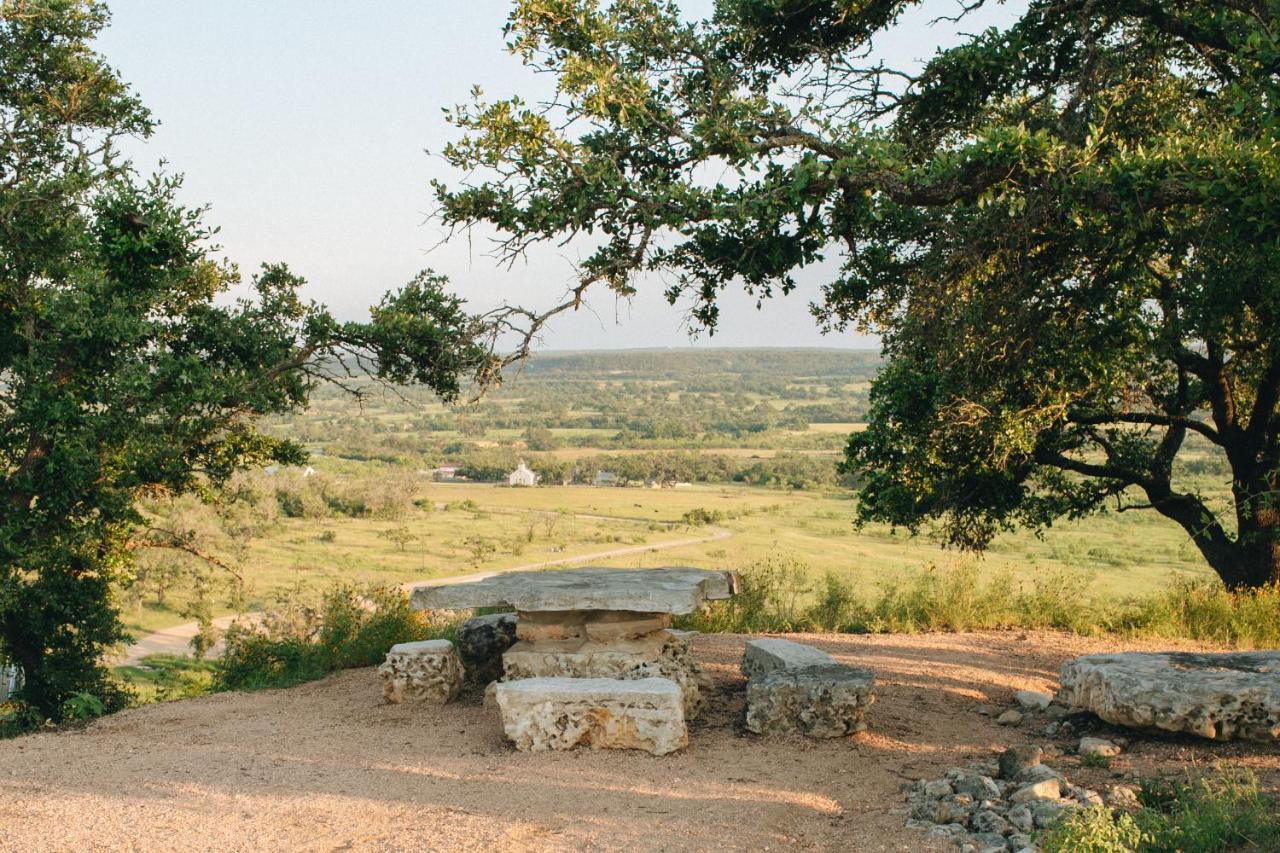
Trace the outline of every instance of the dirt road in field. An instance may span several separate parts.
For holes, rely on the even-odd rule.
[[[384,704],[375,669],[351,670],[289,690],[223,694],[135,709],[75,730],[42,733],[0,742],[0,851],[166,850],[701,851],[926,851],[947,849],[906,828],[900,786],[1015,744],[1048,742],[1039,726],[1004,727],[977,712],[980,703],[1008,705],[1017,689],[1053,689],[1062,662],[1083,653],[1169,646],[1037,632],[956,635],[792,637],[819,646],[844,663],[869,667],[877,674],[877,701],[868,712],[869,731],[850,738],[822,741],[759,738],[739,730],[745,684],[737,669],[745,638],[732,635],[696,637],[693,648],[713,680],[709,713],[691,726],[689,749],[662,759],[634,752],[517,753],[503,739],[495,712],[484,708],[477,690],[444,707]],[[1118,781],[1222,762],[1251,767],[1272,792],[1280,785],[1280,746],[1216,744],[1187,738],[1135,736],[1110,769],[1081,767],[1073,756],[1049,761],[1074,781],[1103,791]]]
[[[598,560],[603,560],[713,542],[732,536],[734,532],[720,528],[709,528],[706,535],[661,543],[622,547],[587,554],[554,559],[491,571],[474,573],[405,584],[401,587],[408,592],[416,587],[476,581],[485,579],[501,572],[516,571],[531,571]],[[116,665],[137,665],[145,656],[153,654],[190,655],[190,640],[198,633],[198,623],[189,622],[148,634],[126,648]],[[214,626],[224,630],[237,619],[254,621],[258,614],[244,614],[240,616],[224,616],[214,620]],[[577,517],[616,520],[633,520],[624,518],[590,515],[581,515]],[[219,648],[215,646],[212,653],[216,654]]]

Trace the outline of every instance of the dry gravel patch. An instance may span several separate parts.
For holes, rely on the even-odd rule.
[[[697,637],[693,647],[713,680],[709,712],[691,726],[689,750],[663,759],[632,752],[515,753],[502,738],[495,712],[484,710],[478,690],[445,707],[384,704],[374,669],[352,670],[289,690],[224,694],[140,708],[76,729],[0,741],[0,848],[7,850],[528,850],[884,850],[921,851],[949,849],[904,826],[902,782],[930,777],[1013,744],[1050,741],[1033,727],[1007,728],[976,712],[979,703],[1010,704],[1016,689],[1054,689],[1061,662],[1078,654],[1125,649],[1200,648],[1191,645],[1083,638],[1053,633],[981,632],[906,636],[799,635],[791,638],[819,646],[842,662],[872,668],[878,679],[878,701],[868,712],[869,731],[847,739],[819,742],[746,736],[740,728],[744,681],[736,669],[746,637],[731,635]],[[1083,768],[1069,756],[1053,762],[1081,784],[1104,789],[1111,782],[1222,761],[1253,766],[1270,790],[1280,789],[1280,747],[1208,743],[1181,737],[1131,737],[1129,747],[1111,769]]]

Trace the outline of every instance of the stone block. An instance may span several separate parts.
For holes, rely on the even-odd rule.
[[[1109,758],[1117,756],[1121,753],[1121,749],[1118,745],[1107,739],[1091,737],[1082,737],[1078,746],[1078,754],[1082,756],[1098,756],[1104,758]]]
[[[781,669],[792,669],[804,667],[833,664],[833,659],[826,653],[814,647],[782,639],[765,638],[747,641],[741,665],[741,672],[749,679]]]
[[[457,650],[467,679],[478,684],[485,684],[500,677],[502,673],[502,655],[516,640],[517,621],[515,613],[501,613],[474,617],[465,621],[457,631]]]
[[[475,582],[414,587],[411,594],[411,605],[417,609],[452,610],[479,607],[509,607],[521,613],[546,611],[620,610],[642,612],[691,613],[705,601],[730,598],[737,590],[738,578],[731,572],[687,568],[613,569],[592,567],[580,569],[503,573]]]
[[[607,678],[632,680],[653,677],[667,678],[676,683],[682,692],[686,719],[695,719],[700,713],[704,704],[701,689],[705,680],[700,666],[689,652],[687,638],[676,637],[665,631],[659,631],[637,638],[601,642],[586,639],[519,641],[504,654],[504,681],[532,678]]]
[[[646,613],[626,611],[597,611],[589,614],[584,626],[587,638],[599,642],[607,642],[615,640],[639,638],[668,628],[672,620],[671,613]]]
[[[1010,795],[1009,799],[1011,803],[1027,803],[1046,800],[1057,800],[1060,796],[1061,792],[1059,779],[1049,778],[1040,781],[1034,782],[1020,788]]]
[[[667,628],[671,622],[670,613],[648,613],[628,611],[590,610],[584,611],[520,612],[516,630],[518,639],[529,641],[586,639],[600,642],[639,638]]]
[[[1023,710],[1042,711],[1048,708],[1052,701],[1053,695],[1047,692],[1030,690],[1022,690],[1015,693],[1015,701]]]
[[[755,733],[796,732],[815,738],[839,737],[862,731],[867,727],[863,719],[866,708],[874,702],[874,676],[869,670],[835,664],[825,664],[791,669],[779,669],[750,679],[747,686],[746,728]]]
[[[429,640],[398,644],[392,647],[385,660],[378,670],[383,680],[383,695],[388,702],[398,703],[407,699],[443,703],[448,702],[456,696],[461,686],[463,671],[460,661],[452,643],[447,640]]]
[[[1280,650],[1250,652],[1210,653],[1129,653],[1093,655],[1076,658],[1062,666],[1058,701],[1073,708],[1089,711],[1111,724],[1188,733],[1215,740],[1280,741]]]
[[[687,746],[687,731],[680,688],[672,681],[660,678],[629,680],[598,678],[530,678],[499,683],[494,690],[505,733],[518,749],[528,751],[565,750],[581,747],[616,749],[637,749],[664,756]]]

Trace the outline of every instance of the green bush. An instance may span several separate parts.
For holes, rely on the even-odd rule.
[[[1098,806],[1073,811],[1055,824],[1040,840],[1040,849],[1046,853],[1132,853],[1137,850],[1141,841],[1141,832],[1132,817],[1124,813],[1114,814],[1108,809]]]
[[[1280,850],[1280,810],[1260,791],[1256,777],[1250,771],[1235,769],[1184,781],[1144,780],[1139,798],[1142,807],[1132,815],[1117,813],[1098,807],[1076,811],[1052,827],[1040,841],[1044,853],[1208,853],[1239,849]]]
[[[683,628],[708,632],[788,632],[808,627],[801,604],[810,591],[807,581],[807,569],[803,563],[792,558],[770,557],[750,565],[739,572],[739,592],[730,599],[713,603],[708,607],[680,619],[677,623]]]
[[[134,694],[134,704],[138,705],[204,695],[212,691],[216,665],[213,661],[198,660],[180,655],[154,654],[143,658],[139,665],[117,666],[116,674],[126,680]]]
[[[258,627],[233,626],[227,633],[226,648],[218,662],[213,685],[220,690],[284,687],[319,678],[335,670],[381,663],[391,645],[453,634],[454,624],[434,622],[428,614],[410,609],[407,596],[396,588],[375,586],[364,588],[344,584],[327,592],[317,608],[288,599]]]

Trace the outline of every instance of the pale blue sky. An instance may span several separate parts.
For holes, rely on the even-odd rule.
[[[210,203],[225,253],[247,273],[264,261],[282,260],[310,281],[308,294],[345,318],[357,318],[383,293],[427,266],[450,276],[457,291],[479,308],[507,300],[535,306],[550,306],[572,279],[572,248],[550,248],[511,270],[495,266],[481,241],[469,246],[464,237],[439,247],[440,228],[427,220],[432,204],[430,178],[456,179],[442,160],[423,151],[439,151],[453,134],[440,109],[466,99],[472,84],[480,84],[491,98],[518,92],[529,101],[549,92],[551,79],[531,73],[505,52],[502,30],[511,0],[216,0],[110,0],[114,21],[98,45],[162,122],[157,134],[135,156],[148,169],[161,157],[186,176],[185,196],[190,203]],[[588,311],[560,319],[544,338],[545,347],[559,349],[689,345],[681,310],[660,298],[661,282],[653,281],[629,304],[599,293]],[[813,270],[797,293],[755,311],[754,302],[735,292],[725,295],[721,330],[699,346],[870,346],[869,338],[819,335],[806,307],[823,277]],[[922,26],[925,19],[954,10],[953,0],[932,0],[886,41],[882,54],[901,65],[925,59],[954,34]],[[964,29],[1010,18],[1010,9],[996,6]],[[709,1],[682,3],[689,14],[705,14]]]

